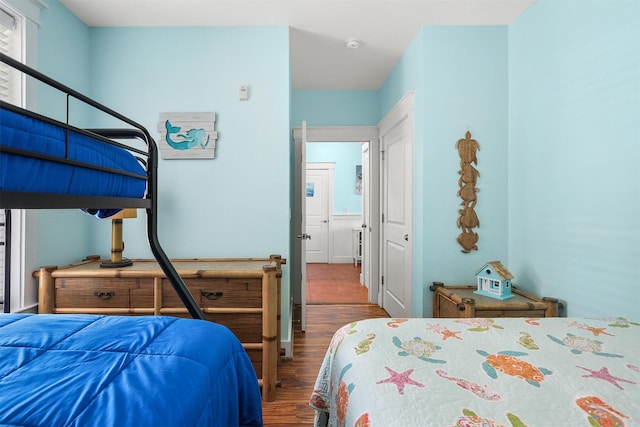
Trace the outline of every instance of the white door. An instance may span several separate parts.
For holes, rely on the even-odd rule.
[[[329,252],[328,248],[329,236],[329,199],[332,194],[330,186],[330,170],[325,168],[321,169],[316,169],[313,163],[307,163],[305,187],[306,223],[306,234],[310,236],[306,243],[306,262],[311,263],[329,263]]]
[[[382,191],[383,202],[382,207],[383,220],[382,229],[382,307],[393,317],[411,317],[412,274],[411,242],[412,216],[412,164],[411,159],[413,126],[412,113],[408,113],[381,135],[383,152],[382,165],[383,172]]]
[[[369,182],[370,172],[370,143],[362,143],[362,180],[363,186],[362,191],[363,231],[361,275],[361,283],[369,289],[371,277],[371,256],[370,217],[370,211],[369,207],[370,199],[370,186]]]
[[[301,274],[300,280],[301,292],[301,330],[306,331],[306,277],[307,273],[306,268],[306,243],[308,235],[306,233],[306,203],[304,202],[306,195],[306,188],[301,184],[300,203],[301,212],[300,221],[300,226],[297,237],[300,241],[299,259]],[[306,170],[306,154],[307,132],[306,121],[302,121],[302,125],[301,148],[299,153],[300,163],[299,171],[303,174]],[[302,182],[302,176],[300,176],[298,182]]]

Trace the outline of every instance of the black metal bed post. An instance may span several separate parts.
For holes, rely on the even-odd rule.
[[[3,299],[3,313],[10,313],[10,297],[11,285],[10,287],[11,279],[11,209],[5,209],[5,223],[4,227],[5,239],[4,238],[5,252],[4,288]]]
[[[179,275],[165,253],[160,244],[158,238],[157,219],[156,215],[157,209],[157,182],[158,152],[157,145],[145,128],[144,132],[148,142],[149,155],[147,191],[151,201],[151,207],[147,208],[147,226],[148,238],[150,246],[155,258],[178,295],[193,318],[205,320],[205,316],[186,286],[183,280]]]

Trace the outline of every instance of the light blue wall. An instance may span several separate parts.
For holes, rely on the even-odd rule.
[[[48,8],[41,10],[41,24],[38,30],[38,58],[37,69],[71,88],[83,92],[89,92],[90,67],[89,60],[90,45],[89,40],[89,29],[57,1],[47,1]],[[37,265],[64,265],[75,262],[92,253],[94,240],[92,230],[98,220],[77,210],[42,210],[35,213],[37,232]],[[38,111],[61,120],[65,119],[65,99],[57,93],[38,85]],[[82,122],[87,118],[81,109],[74,110]],[[109,250],[110,239],[104,249]],[[30,223],[28,227],[35,225]]]
[[[289,183],[289,76],[288,29],[281,27],[244,28],[236,27],[194,27],[186,28],[92,28],[92,84],[95,98],[143,124],[158,138],[159,112],[211,111],[217,113],[216,126],[218,136],[215,160],[161,160],[159,166],[159,220],[160,238],[169,257],[257,257],[277,253],[288,256],[289,196],[287,190]],[[144,220],[140,218],[125,224],[128,256],[151,256],[144,235]],[[238,88],[241,83],[249,85],[250,99],[239,101]]]
[[[331,162],[335,163],[334,172],[334,190],[333,213],[338,214],[362,214],[362,195],[355,192],[356,180],[356,165],[362,165],[362,147],[360,143],[350,143],[339,142],[335,143],[307,143],[306,158],[307,163],[318,162]]]
[[[216,128],[218,135],[215,160],[159,160],[159,238],[169,258],[200,257],[268,257],[271,253],[289,257],[289,180],[290,174],[289,139],[289,33],[286,27],[192,27],[188,28],[95,28],[91,29],[93,97],[143,124],[158,139],[159,112],[216,112]],[[125,222],[125,256],[134,257],[151,257],[146,238],[146,225],[144,217]],[[282,301],[288,302],[290,293],[288,270],[283,269]],[[240,102],[238,92],[239,84],[249,85],[249,100]],[[99,239],[109,241],[109,226],[105,223]],[[289,304],[284,303],[283,319],[290,319]]]
[[[381,89],[381,111],[387,111],[394,106],[408,90],[415,90],[415,110],[413,246],[413,299],[412,314],[418,316],[430,316],[432,312],[431,295],[427,288],[434,280],[448,283],[472,283],[474,274],[486,261],[507,259],[507,27],[438,27],[424,27],[413,42]],[[480,220],[478,250],[465,255],[456,240],[461,231],[456,225],[461,199],[457,196],[458,184],[459,157],[455,145],[457,140],[464,137],[468,129],[480,144],[477,167],[481,175],[477,185],[480,189],[476,211]]]
[[[497,260],[507,261],[507,108],[507,26],[425,27],[423,31],[425,56],[424,75],[423,163],[424,201],[424,283],[428,285],[437,280],[447,283],[471,284],[475,279],[474,273],[488,261]],[[480,189],[475,210],[480,220],[478,250],[465,255],[456,240],[462,230],[456,227],[462,200],[457,196],[460,165],[460,157],[455,147],[456,141],[464,137],[467,129],[480,144],[477,168],[480,174],[476,187]],[[425,291],[424,315],[432,315],[431,292]]]
[[[292,116],[291,127],[300,127],[303,120],[307,120],[307,126],[376,126],[380,118],[379,109],[378,91],[328,91],[306,90],[294,90],[292,96]]]
[[[633,162],[640,157],[640,26],[640,4],[634,0],[555,1],[539,0],[509,27],[426,27],[421,30],[379,91],[291,91],[289,75],[288,32],[287,28],[128,28],[88,29],[56,1],[48,1],[39,33],[41,70],[129,115],[155,131],[160,111],[217,111],[218,159],[210,161],[160,161],[160,239],[170,256],[254,256],[276,252],[288,256],[291,152],[289,127],[307,120],[309,125],[375,125],[410,89],[415,91],[413,315],[431,315],[431,295],[427,288],[432,281],[469,283],[479,265],[498,258],[516,275],[515,283],[528,292],[562,299],[570,316],[620,314],[638,318],[640,271],[638,246],[640,207],[640,179]],[[109,225],[76,212],[54,211],[38,213],[39,257],[44,263],[68,263],[90,252],[108,255]],[[455,239],[460,231],[456,226],[460,199],[456,196],[459,161],[454,145],[468,129],[479,142],[479,251],[463,255]],[[149,256],[142,218],[124,223],[128,256]],[[237,101],[237,85],[250,84],[251,101]],[[38,100],[45,109],[51,100],[45,96]]]
[[[45,10],[39,32],[41,70],[146,126],[157,139],[159,112],[212,111],[217,113],[216,129],[218,137],[215,160],[159,160],[159,239],[169,257],[268,257],[271,253],[289,257],[290,108],[289,37],[287,27],[108,28],[87,28],[56,1],[49,1],[50,8]],[[97,220],[76,211],[39,212],[38,247],[40,264],[68,264],[90,253],[108,257],[110,250],[110,222]],[[136,219],[127,220],[124,225],[125,255],[132,258],[151,257],[146,238],[146,222],[143,214]],[[250,100],[241,102],[238,97],[239,84],[249,84]],[[289,273],[283,269],[283,301],[289,301]],[[290,318],[289,305],[283,304],[283,319]],[[45,106],[51,101],[46,95],[41,102]]]
[[[509,27],[509,266],[517,281],[537,294],[557,297],[565,303],[568,316],[596,316],[617,315],[640,318],[640,224],[640,175],[637,168],[640,155],[640,3],[636,1],[559,1],[539,0]]]

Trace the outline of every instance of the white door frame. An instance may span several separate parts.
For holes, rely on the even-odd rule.
[[[379,247],[380,229],[379,225],[380,211],[380,182],[379,167],[380,163],[379,132],[377,126],[323,126],[319,127],[306,127],[307,142],[370,142],[370,157],[371,169],[370,184],[371,188],[369,204],[372,221],[370,229],[372,259],[379,259]],[[301,216],[302,208],[301,191],[294,190],[293,230],[292,234],[294,259],[291,266],[293,303],[305,305],[305,301],[301,299],[300,278],[302,268],[298,255],[300,251],[300,240],[296,236],[301,233]],[[303,158],[302,128],[297,126],[293,129],[294,149],[294,188],[299,189],[302,184],[302,169],[304,165],[299,159]],[[374,278],[379,278],[379,270],[377,264],[372,264],[371,275],[372,279],[369,291],[369,303],[378,304],[379,280]]]

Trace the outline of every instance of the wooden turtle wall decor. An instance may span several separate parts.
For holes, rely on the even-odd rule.
[[[478,164],[476,153],[480,148],[479,142],[471,138],[471,133],[467,131],[465,137],[457,141],[456,145],[460,158],[460,168],[459,172],[460,177],[458,183],[460,188],[457,194],[462,200],[462,209],[459,210],[459,216],[457,221],[457,225],[462,231],[457,240],[462,247],[462,252],[468,253],[472,250],[478,250],[477,243],[479,239],[478,234],[472,230],[480,226],[480,222],[474,209],[477,203],[477,193],[479,190],[476,186],[477,180],[480,175],[479,171],[471,164]]]

